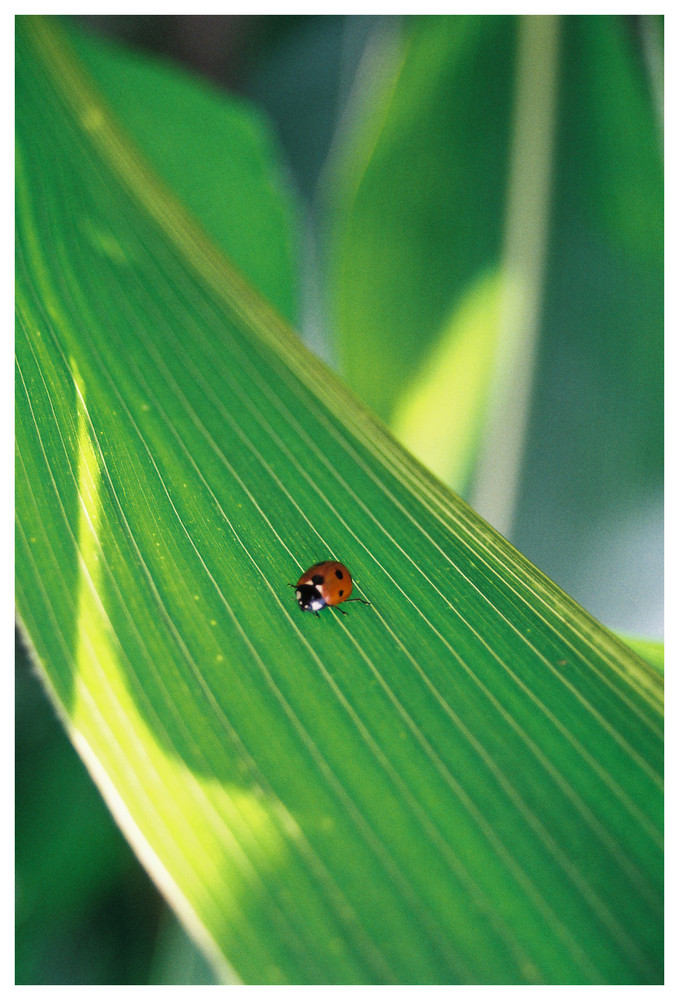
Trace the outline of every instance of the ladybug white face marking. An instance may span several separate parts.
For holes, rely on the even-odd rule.
[[[327,605],[326,601],[318,587],[311,583],[300,583],[296,589],[296,598],[301,610],[317,613]]]

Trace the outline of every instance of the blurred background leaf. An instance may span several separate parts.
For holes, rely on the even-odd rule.
[[[391,73],[363,72],[353,100],[366,111],[362,121],[359,110],[340,134],[325,182],[330,200],[327,245],[333,322],[340,344],[340,363],[345,377],[367,403],[386,421],[446,326],[455,303],[462,303],[482,274],[499,266],[511,120],[512,70],[516,18],[435,17],[406,19]],[[364,59],[385,59],[378,41]],[[382,90],[363,95],[360,85],[374,91],[376,82]],[[448,374],[454,396],[456,372]]]
[[[128,132],[162,178],[249,281],[290,321],[297,319],[297,278],[298,210],[292,185],[269,127],[253,106],[238,100],[227,101],[219,92],[168,63],[140,58],[138,54],[75,31],[70,35],[74,49]]]

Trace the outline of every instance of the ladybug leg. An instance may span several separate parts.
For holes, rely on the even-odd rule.
[[[345,603],[349,603],[355,601],[362,603],[368,606],[372,606],[369,602],[363,599],[359,598],[350,598],[345,601]]]
[[[343,614],[344,616],[348,616],[346,612],[341,608],[340,607],[336,607],[335,611],[336,610]]]
[[[314,613],[317,618],[321,616],[320,615],[318,611],[315,611]]]

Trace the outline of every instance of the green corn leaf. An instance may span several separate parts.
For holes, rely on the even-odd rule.
[[[19,24],[17,59],[17,605],[22,628],[66,729],[123,830],[152,876],[223,977],[250,983],[655,983],[662,982],[662,679],[655,670],[600,626],[415,462],[302,346],[280,318],[219,252],[146,166],[92,88],[60,33],[37,18]],[[336,557],[350,566],[362,604],[316,616],[301,614],[289,587],[309,564]]]
[[[618,633],[620,638],[624,642],[640,656],[662,673],[664,670],[664,642],[643,637],[629,635]]]

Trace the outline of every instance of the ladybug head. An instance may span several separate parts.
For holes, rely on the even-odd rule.
[[[295,594],[299,606],[302,611],[306,611],[317,612],[326,607],[326,602],[318,588],[314,585],[310,583],[299,584],[296,589]]]

